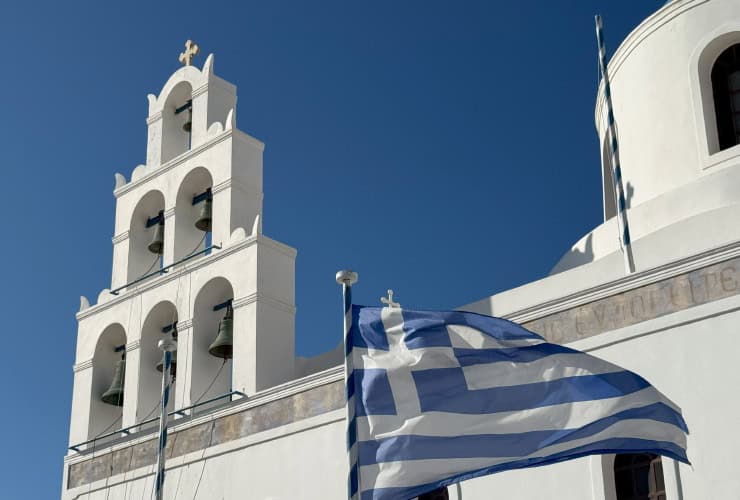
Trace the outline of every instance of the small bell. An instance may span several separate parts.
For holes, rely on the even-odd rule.
[[[113,379],[111,384],[108,390],[101,395],[101,400],[105,403],[117,406],[123,406],[125,369],[125,359],[122,359],[117,362]]]
[[[212,229],[212,198],[209,192],[209,196],[204,201],[200,211],[200,214],[194,225],[198,229],[205,232],[210,232]]]
[[[219,323],[218,335],[211,345],[209,347],[209,353],[216,357],[227,359],[231,359],[233,355],[233,310],[230,302],[227,306],[227,311],[225,316]]]
[[[162,255],[163,251],[164,243],[164,219],[161,213],[159,223],[155,226],[155,230],[153,238],[151,242],[147,247],[150,252],[155,254]]]
[[[188,109],[187,111],[186,120],[182,127],[183,131],[190,133],[192,129],[192,109]]]
[[[176,376],[177,354],[176,349],[172,354],[170,368],[170,373],[173,380]],[[159,372],[163,372],[164,361],[161,358],[156,365],[156,370]],[[172,339],[176,341],[178,336],[176,321],[173,326]]]
[[[170,371],[172,378],[176,377],[177,355],[177,351],[173,351],[171,359]],[[156,366],[156,370],[159,372],[163,372],[163,360],[159,360]]]

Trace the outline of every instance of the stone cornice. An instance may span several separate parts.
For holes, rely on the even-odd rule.
[[[113,194],[117,198],[154,178],[165,173],[211,147],[232,137],[233,133],[233,129],[227,129],[220,134],[166,162],[137,180],[130,182],[114,190]]]
[[[304,392],[344,380],[344,366],[340,365],[335,367],[292,381],[272,387],[236,401],[230,405],[212,412],[208,412],[188,420],[180,425],[171,424],[169,432],[176,433],[206,423],[274,402],[279,400],[283,400]],[[118,449],[134,445],[151,439],[152,433],[148,433],[108,447],[108,449]],[[72,464],[82,462],[90,459],[89,455],[82,453],[67,455],[64,459],[65,464]],[[96,456],[106,453],[106,449],[102,449],[95,452]]]
[[[258,292],[245,297],[240,298],[233,301],[233,308],[237,309],[246,305],[258,302],[278,310],[292,314],[295,314],[296,308],[294,306],[274,298]]]
[[[549,301],[532,306],[504,315],[505,318],[518,323],[523,323],[579,306],[604,298],[655,283],[659,281],[715,264],[740,256],[740,241],[662,265],[652,269],[641,271],[614,281],[592,287]]]
[[[263,235],[252,235],[241,241],[211,254],[187,263],[149,281],[143,283],[105,302],[96,304],[76,314],[77,321],[81,320],[124,302],[147,291],[170,282],[201,268],[256,244],[264,245],[291,257],[295,257],[296,250]]]
[[[177,323],[177,328],[178,332],[182,332],[191,328],[192,328],[192,323],[193,323],[192,319],[186,319],[184,320],[178,320]]]
[[[127,230],[115,236],[112,238],[112,242],[114,245],[124,241],[129,238],[130,232],[131,231]]]
[[[74,365],[73,366],[73,372],[79,372],[86,369],[92,368],[93,363],[93,359],[92,358],[85,361],[83,361]]]

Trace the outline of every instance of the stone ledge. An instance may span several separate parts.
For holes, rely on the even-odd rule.
[[[168,438],[166,453],[168,459],[203,449],[339,409],[344,406],[344,381],[339,380],[232,414],[227,415],[177,431],[171,432]],[[75,488],[102,479],[152,465],[156,462],[157,440],[154,435],[151,439],[102,454],[68,466],[67,489]]]

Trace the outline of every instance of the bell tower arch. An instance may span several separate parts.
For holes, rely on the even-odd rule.
[[[173,73],[157,94],[148,95],[146,164],[135,166],[129,176],[115,174],[114,196],[116,201],[111,284],[102,290],[94,304],[83,296],[79,313],[70,442],[79,452],[148,428],[146,419],[155,416],[161,381],[159,339],[177,338],[175,379],[171,385],[170,410],[184,409],[177,417],[188,416],[189,407],[200,400],[228,396],[217,404],[228,404],[232,390],[248,396],[291,379],[294,375],[294,249],[262,235],[262,156],[265,144],[236,128],[236,87],[214,74],[214,55],[209,55],[201,69],[192,65],[198,48],[190,41],[180,59],[183,65]]]

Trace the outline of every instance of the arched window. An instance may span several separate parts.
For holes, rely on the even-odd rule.
[[[723,51],[715,62],[711,74],[712,86],[719,144],[719,149],[724,150],[740,143],[740,44],[736,44]]]
[[[614,474],[617,500],[666,500],[664,481],[661,458],[659,455],[643,453],[639,454],[620,454],[615,457],[614,466]]]

